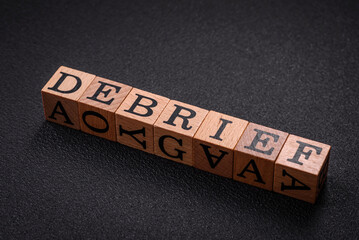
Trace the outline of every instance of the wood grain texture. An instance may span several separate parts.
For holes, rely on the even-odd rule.
[[[154,125],[154,151],[156,155],[178,162],[192,166],[193,162],[192,149],[193,151],[193,137],[208,113],[207,110],[194,106],[177,101],[171,100],[158,118]],[[177,116],[176,113],[184,117],[182,118]]]
[[[326,179],[329,161],[329,156],[331,147],[329,145],[318,142],[293,135],[290,134],[275,164],[273,191],[312,203],[315,203],[318,195],[324,184]]]
[[[248,124],[248,121],[244,120],[220,113],[214,111],[210,111],[204,120],[194,137],[193,142],[193,166],[199,169],[228,178],[232,178],[233,174],[233,150]]]
[[[115,113],[117,141],[125,145],[150,153],[154,154],[154,124],[170,100],[168,98],[138,89],[133,88],[126,98]]]
[[[116,135],[115,112],[131,90],[132,87],[118,82],[99,77],[96,77],[83,94],[78,101],[79,115],[81,131],[97,136],[105,138],[109,140],[116,141]]]
[[[63,66],[61,66],[50,79],[41,90],[44,109],[46,120],[79,130],[80,128],[80,124],[78,114],[78,108],[77,101],[91,83],[95,77],[95,75],[73,69]]]
[[[277,158],[288,136],[288,133],[253,123],[249,123],[247,127],[234,150],[234,164],[233,179],[242,182],[271,191],[273,188],[273,177],[275,161]]]

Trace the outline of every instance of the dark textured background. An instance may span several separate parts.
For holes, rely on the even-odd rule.
[[[81,3],[76,1],[19,2],[10,0],[1,3],[0,42],[1,101],[0,222],[1,238],[135,238],[294,238],[358,238],[358,197],[359,69],[359,1],[334,2],[290,1],[168,1],[126,1]],[[44,121],[40,90],[60,65],[78,69],[207,109],[211,109],[328,144],[333,146],[327,184],[315,205],[310,204],[223,178],[115,143]]]

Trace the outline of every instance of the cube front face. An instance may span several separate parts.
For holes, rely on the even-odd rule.
[[[136,148],[149,153],[154,153],[154,124],[170,100],[168,98],[138,89],[133,88],[116,112],[116,128],[117,140],[118,142],[131,147]]]
[[[234,164],[233,179],[242,182],[268,190],[273,190],[273,178],[275,162],[288,136],[288,133],[252,123],[250,122],[234,150]]]
[[[194,167],[206,171],[228,178],[232,178],[233,172],[233,150],[249,122],[247,121],[227,115],[212,111],[210,111],[204,120],[194,137],[193,142],[193,157]]]
[[[116,133],[115,118],[114,113],[95,107],[78,102],[79,113],[80,129],[84,132],[93,135],[107,139],[112,141],[116,141]]]
[[[131,90],[132,87],[121,83],[98,77],[96,77],[83,94],[78,101],[79,111],[79,115],[81,131],[110,140],[116,141],[115,112]]]
[[[312,203],[315,203],[316,199],[326,180],[329,158],[330,146],[322,143],[299,137],[294,135],[290,135],[287,140],[275,164],[273,191],[289,196]]]
[[[154,125],[154,153],[159,156],[178,162],[192,166],[193,165],[192,146],[193,137],[206,116],[208,112],[207,110],[177,101],[171,100],[161,114]]]
[[[192,158],[193,143],[192,142],[193,138],[176,132],[170,131],[166,129],[155,127],[154,132],[155,130],[154,143],[155,147],[154,150],[155,154],[161,157],[165,158],[181,163],[191,166],[193,165]]]
[[[77,101],[91,83],[95,77],[95,75],[83,72],[73,69],[61,66],[50,79],[42,89],[42,96],[46,120],[72,128],[79,130],[80,128],[80,123],[78,113],[78,106]]]

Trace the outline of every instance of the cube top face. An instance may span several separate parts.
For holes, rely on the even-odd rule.
[[[157,120],[154,125],[156,128],[160,128],[169,131],[175,132],[182,135],[189,137],[193,137],[201,124],[203,120],[206,116],[209,111],[198,107],[183,103],[175,100],[171,100],[161,114]]]
[[[42,93],[47,93],[68,99],[76,101],[80,98],[83,93],[91,83],[95,77],[95,75],[87,73],[73,69],[63,66],[61,66],[55,73],[42,89]]]
[[[106,111],[114,113],[129,93],[131,91],[132,87],[124,84],[100,77],[96,77],[85,91],[81,97],[80,96],[79,102],[90,106],[99,108]]]
[[[235,147],[235,151],[237,151],[251,155],[260,158],[272,161],[274,162],[277,158],[289,134],[281,131],[260,125],[253,123],[249,123],[241,138],[238,142],[237,146]]]
[[[248,124],[248,121],[237,118],[227,115],[219,113],[214,111],[210,111],[204,120],[194,137],[194,139],[217,145],[229,149],[233,149],[242,135]]]
[[[284,146],[277,159],[276,164],[291,168],[317,176],[322,168],[323,165],[328,156],[331,147],[329,145],[318,142],[300,137],[290,134]]]
[[[166,106],[170,100],[168,98],[148,92],[139,89],[133,88],[127,96],[125,100],[117,110],[115,115],[119,115],[145,123],[151,125],[153,125]]]

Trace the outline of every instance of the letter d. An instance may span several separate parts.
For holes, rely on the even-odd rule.
[[[61,93],[66,94],[68,94],[76,92],[81,86],[82,82],[80,78],[76,76],[62,72],[60,72],[62,75],[59,79],[55,84],[53,87],[49,87],[48,89]],[[76,80],[76,84],[72,89],[66,90],[60,90],[59,88],[62,83],[66,80],[64,79],[70,79],[68,78],[72,78]]]

